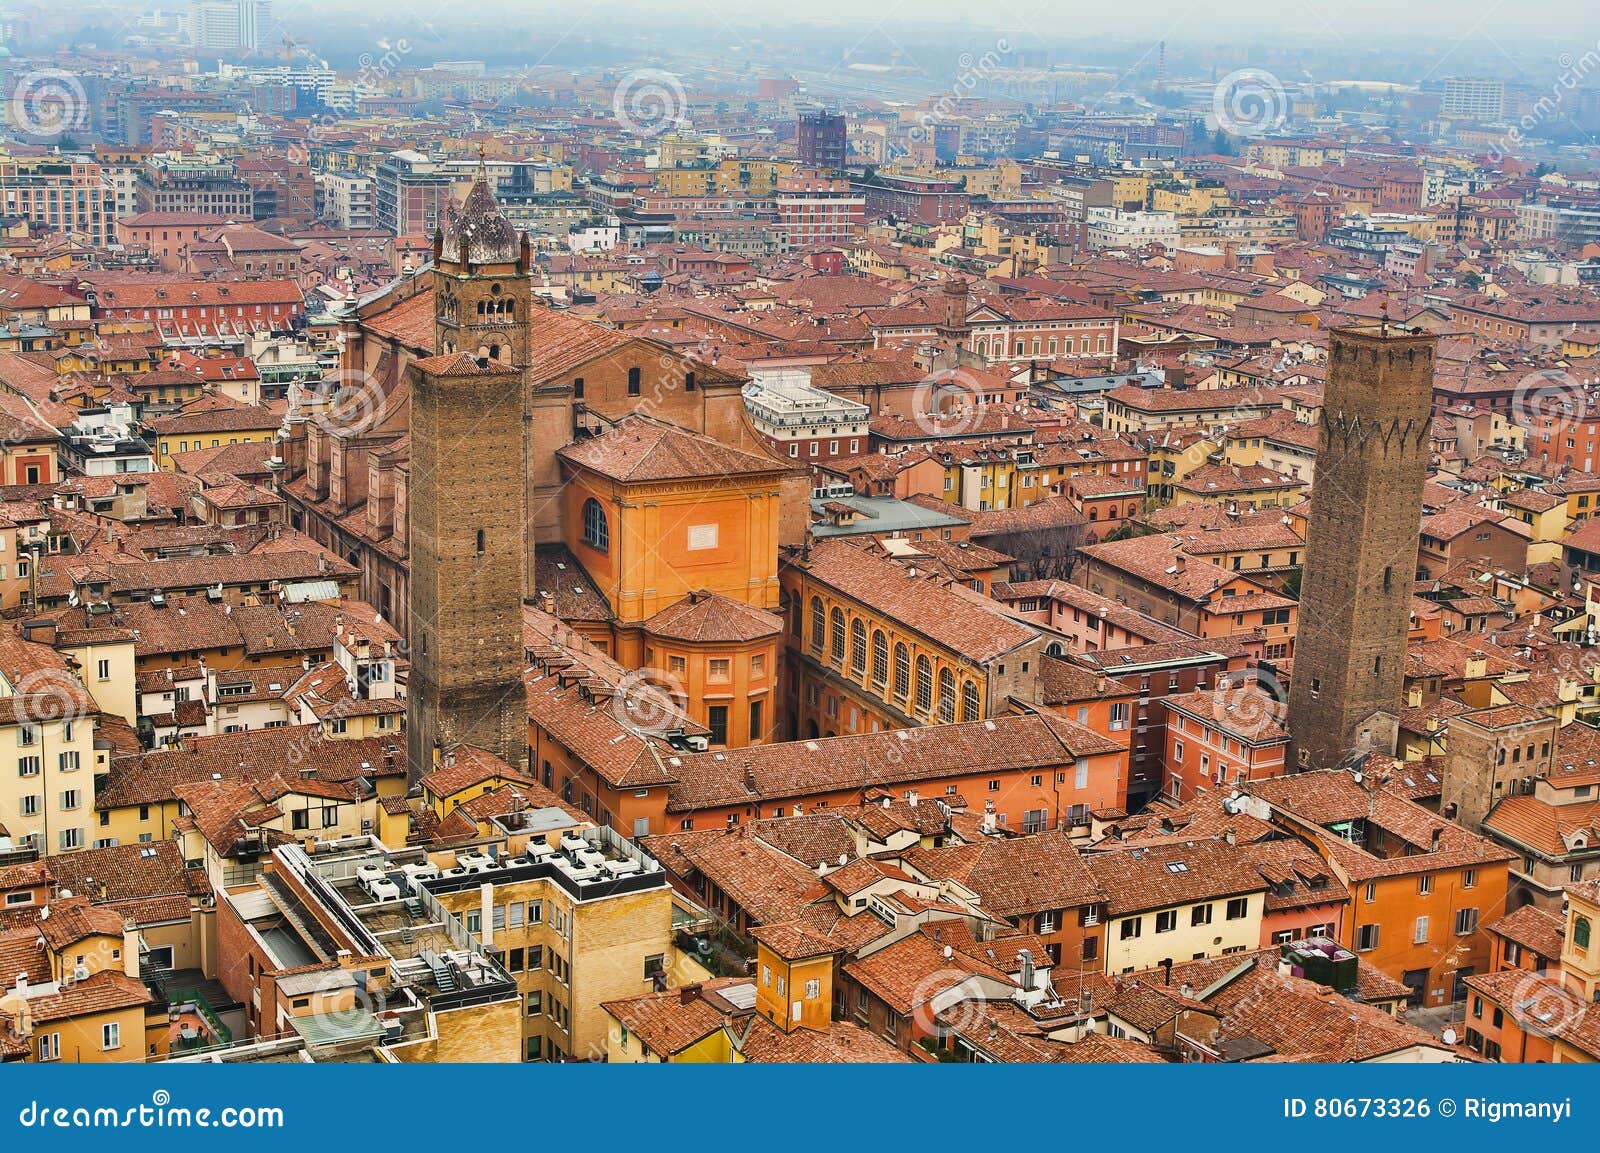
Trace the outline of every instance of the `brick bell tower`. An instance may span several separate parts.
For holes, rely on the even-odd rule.
[[[518,770],[526,768],[527,730],[522,631],[526,527],[526,370],[531,293],[528,245],[498,207],[481,162],[465,202],[448,208],[434,239],[435,355],[411,365],[409,525],[410,537],[409,631],[411,670],[408,697],[408,777],[414,784],[464,742],[487,748]]]
[[[1291,736],[1290,771],[1333,768],[1353,752],[1395,752],[1413,585],[1416,571],[1422,497],[1429,466],[1428,446],[1436,346],[1435,334],[1384,323],[1332,330],[1329,367],[1311,505],[1288,714]]]

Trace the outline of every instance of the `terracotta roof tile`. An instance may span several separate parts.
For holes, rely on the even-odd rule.
[[[974,661],[986,662],[1029,644],[1041,636],[1036,629],[1006,615],[1003,606],[985,599],[967,598],[938,581],[920,575],[914,563],[900,564],[844,538],[818,540],[804,556],[788,558],[787,563],[812,581],[819,582]]]
[[[1264,891],[1268,885],[1245,848],[1219,840],[1145,846],[1090,854],[1085,861],[1105,897],[1107,911],[1115,917],[1205,900],[1246,895]]]
[[[747,642],[776,635],[782,631],[783,622],[778,616],[721,594],[697,591],[661,610],[644,622],[644,630],[649,635],[697,643]]]
[[[564,460],[612,479],[633,482],[756,474],[775,474],[788,472],[790,467],[775,458],[724,445],[714,439],[641,416],[628,416],[599,436],[569,444],[557,452]]]

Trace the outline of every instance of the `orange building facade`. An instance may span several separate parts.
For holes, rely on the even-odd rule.
[[[970,602],[915,566],[898,564],[877,552],[838,539],[821,541],[802,554],[790,557],[782,571],[784,610],[788,615],[789,739],[869,733],[917,725],[980,720],[1007,711],[1010,695],[1023,693],[1041,656],[1040,633]]]
[[[1285,706],[1280,693],[1274,693],[1274,683],[1246,672],[1223,678],[1214,688],[1165,698],[1168,711],[1165,796],[1176,802],[1187,801],[1213,790],[1229,790],[1248,782],[1280,777],[1285,771],[1288,734],[1284,724]]]

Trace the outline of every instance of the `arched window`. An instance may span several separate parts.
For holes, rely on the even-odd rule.
[[[1573,929],[1573,943],[1576,948],[1588,949],[1590,943],[1591,933],[1590,921],[1585,917],[1580,916],[1575,919]]]
[[[939,714],[941,723],[952,723],[956,717],[956,681],[953,672],[947,668],[941,670],[939,676]]]
[[[933,686],[932,663],[926,655],[919,655],[916,664],[917,671],[916,710],[922,713],[930,712],[932,706]]]
[[[845,618],[841,609],[836,607],[830,613],[830,655],[834,661],[842,664],[845,656],[846,645],[845,636]]]
[[[819,597],[813,596],[811,603],[811,627],[812,631],[811,642],[811,647],[818,652],[822,651],[825,641],[825,614],[823,604]]]
[[[882,686],[887,684],[888,676],[888,647],[885,632],[875,629],[872,640],[872,679],[875,684]]]
[[[865,625],[863,621],[856,619],[851,623],[851,669],[853,674],[859,675],[865,672],[867,660],[866,645],[867,638]]]
[[[904,699],[909,695],[910,671],[909,650],[904,643],[896,643],[894,651],[894,694],[897,698]]]
[[[583,505],[583,542],[596,550],[604,553],[609,551],[609,531],[607,519],[603,508],[597,500],[590,498]]]
[[[978,687],[975,681],[968,680],[963,687],[963,693],[962,720],[967,721],[974,721],[980,719],[980,701]]]

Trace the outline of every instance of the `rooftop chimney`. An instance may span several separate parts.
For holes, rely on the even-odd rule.
[[[129,977],[137,980],[140,976],[139,936],[137,931],[130,926],[124,928],[122,950],[125,974]]]

